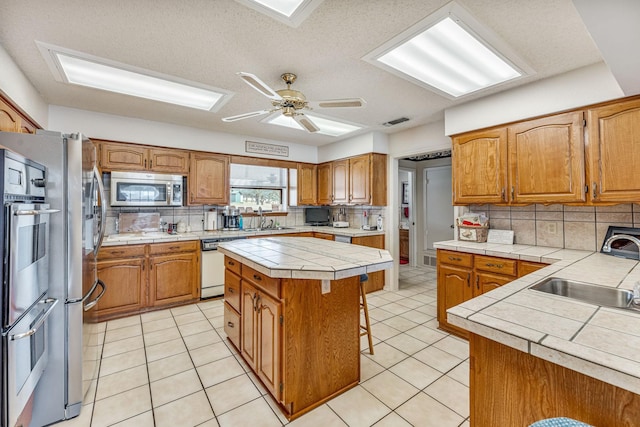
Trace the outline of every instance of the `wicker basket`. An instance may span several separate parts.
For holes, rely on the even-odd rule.
[[[458,225],[458,240],[465,241],[469,241],[482,243],[487,241],[489,226],[468,226]]]

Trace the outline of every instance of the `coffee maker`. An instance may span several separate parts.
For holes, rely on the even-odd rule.
[[[222,213],[223,217],[223,230],[234,230],[239,229],[239,211],[237,208],[225,207]]]

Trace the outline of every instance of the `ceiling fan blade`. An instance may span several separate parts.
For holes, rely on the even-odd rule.
[[[281,96],[256,76],[252,74],[244,72],[238,72],[237,74],[243,81],[262,94],[270,99],[278,101],[282,100]]]
[[[361,98],[349,98],[347,99],[341,99],[327,100],[315,101],[314,104],[321,108],[346,108],[361,107],[365,105],[366,101]]]
[[[259,110],[261,111],[256,111],[228,117],[222,118],[222,121],[227,122],[231,122],[235,121],[249,118],[266,114],[271,112],[274,110]]]
[[[320,129],[306,116],[302,114],[298,114],[293,116],[293,119],[305,129],[309,132],[314,133],[314,132],[318,132]]]

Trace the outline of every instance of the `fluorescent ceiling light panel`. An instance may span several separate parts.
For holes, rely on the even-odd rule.
[[[232,96],[230,92],[163,75],[146,70],[139,69],[107,60],[64,49],[38,43],[57,80],[78,85],[188,107],[208,111],[216,111]]]
[[[298,26],[321,4],[323,0],[235,0],[244,5],[294,28]]]
[[[320,130],[316,133],[335,137],[347,134],[363,128],[364,127],[318,116],[305,113],[305,114]],[[278,113],[263,120],[263,122],[276,125],[297,129],[306,132],[306,130],[292,118],[284,115],[278,112]]]
[[[519,59],[509,60],[507,55],[514,57],[509,48],[487,29],[483,27],[467,12],[459,6],[452,2],[368,55],[364,59],[411,81],[430,88],[435,88],[437,92],[445,94],[449,97],[456,98],[526,75],[530,69]],[[517,67],[516,61],[522,65]]]

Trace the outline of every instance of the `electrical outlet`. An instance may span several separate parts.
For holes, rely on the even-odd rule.
[[[547,226],[547,232],[551,234],[556,234],[557,232],[557,223],[553,222],[549,222]]]

